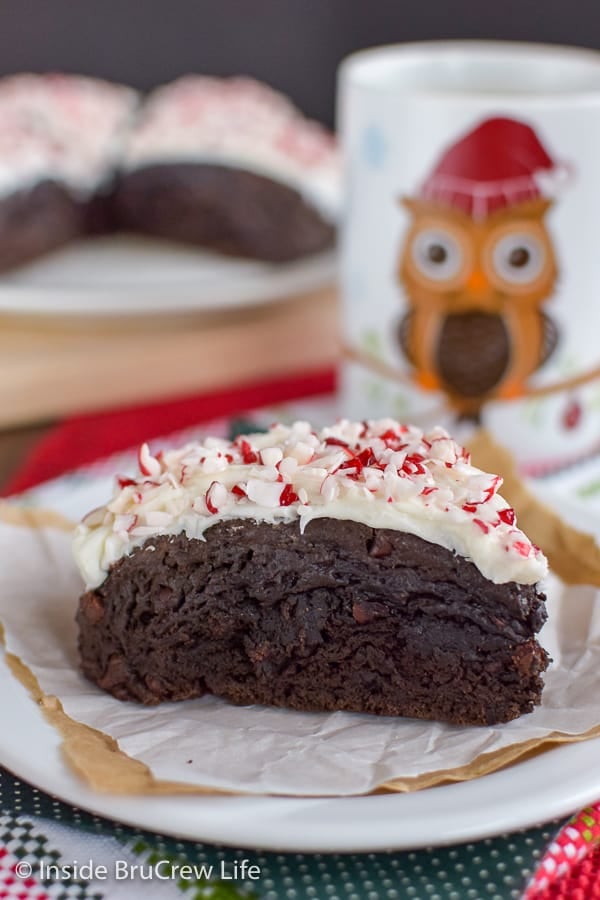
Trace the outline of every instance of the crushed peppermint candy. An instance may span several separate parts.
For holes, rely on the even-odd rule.
[[[154,535],[186,533],[189,537],[203,539],[204,532],[219,520],[245,518],[277,524],[298,521],[302,531],[312,518],[324,517],[353,520],[375,528],[388,528],[407,532],[443,546],[473,561],[485,577],[495,582],[534,583],[546,574],[547,564],[542,552],[517,528],[515,512],[499,494],[502,477],[483,472],[470,464],[470,455],[439,426],[425,433],[417,427],[385,419],[366,422],[343,421],[317,431],[307,422],[273,426],[265,433],[238,436],[232,441],[212,437],[177,449],[153,454],[145,443],[139,450],[139,475],[118,478],[114,495],[105,508],[94,510],[80,525],[75,538],[75,554],[87,584],[95,587],[104,579],[111,564]]]

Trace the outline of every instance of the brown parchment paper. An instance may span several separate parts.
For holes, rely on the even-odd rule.
[[[0,576],[0,614],[10,670],[24,684],[45,715],[62,735],[64,755],[74,771],[97,791],[136,794],[215,793],[261,793],[305,795],[343,795],[383,791],[409,791],[478,777],[560,743],[579,741],[600,735],[600,599],[592,587],[568,589],[556,579],[550,579],[551,654],[561,662],[548,672],[543,723],[534,722],[540,711],[495,729],[464,729],[439,724],[341,713],[317,715],[259,708],[235,708],[213,698],[147,709],[109,698],[78,675],[72,622],[80,586],[71,560],[68,533],[72,524],[57,514],[0,504],[0,544],[4,560],[11,558],[18,567],[20,546],[29,566],[17,579]],[[518,511],[521,523],[568,577],[571,569],[578,581],[582,569],[599,586],[600,572],[594,569],[598,549],[593,540],[567,526],[526,492],[510,468],[511,459],[484,434],[471,443],[478,466],[503,473],[509,489],[503,492]],[[214,756],[212,769],[195,765],[197,737],[209,734],[220,734],[220,740],[208,744]],[[557,519],[551,528],[542,528],[546,545],[523,520],[523,508],[535,524],[536,514]],[[575,554],[575,561],[562,559],[566,553]],[[315,761],[315,747],[325,751]],[[149,721],[142,723],[139,716],[149,713]],[[38,643],[27,638],[27,634],[37,635]],[[188,741],[181,746],[181,730]]]

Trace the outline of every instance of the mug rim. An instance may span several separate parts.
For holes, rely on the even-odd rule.
[[[448,101],[481,101],[486,99],[501,103],[505,102],[529,104],[535,103],[586,102],[600,102],[600,50],[579,46],[519,41],[464,39],[460,40],[431,40],[378,45],[355,51],[344,58],[339,64],[338,79],[341,85],[372,94],[390,94]],[[364,71],[374,63],[380,63],[387,58],[394,62],[420,62],[447,57],[448,61],[466,56],[472,63],[478,58],[490,57],[491,53],[508,60],[520,57],[539,63],[572,62],[575,68],[586,70],[597,77],[597,82],[589,85],[560,89],[510,89],[489,91],[475,88],[446,88],[412,84],[403,86],[391,80],[370,80],[364,77]]]

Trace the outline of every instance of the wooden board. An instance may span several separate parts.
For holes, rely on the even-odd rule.
[[[124,318],[44,318],[0,316],[0,428],[48,419],[75,412],[83,412],[231,386],[242,382],[321,369],[336,362],[340,351],[337,291],[333,286],[268,304],[224,313]]]

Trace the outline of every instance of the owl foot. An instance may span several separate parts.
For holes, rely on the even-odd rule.
[[[416,384],[423,390],[430,391],[439,390],[441,386],[440,380],[433,372],[426,370],[421,370],[415,374],[414,379]]]
[[[524,383],[522,381],[515,379],[509,379],[501,386],[497,394],[498,399],[511,400],[516,399],[524,396],[526,392]]]

